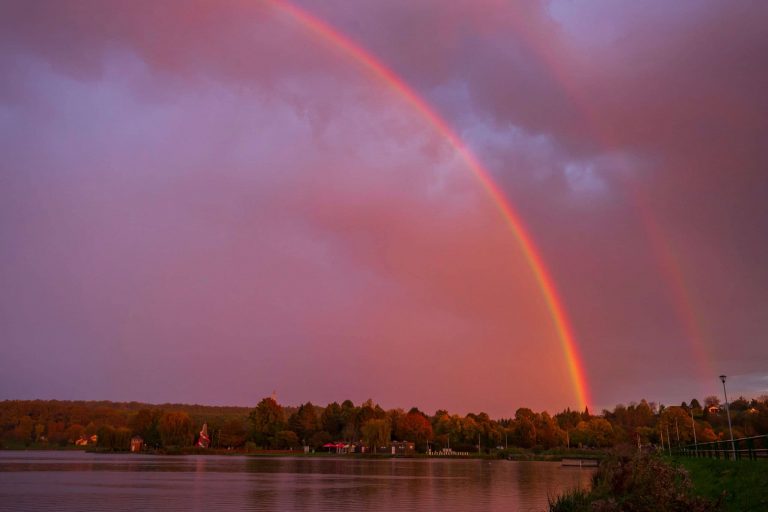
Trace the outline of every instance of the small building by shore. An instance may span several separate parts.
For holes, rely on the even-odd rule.
[[[131,438],[130,447],[130,451],[134,453],[143,451],[144,442],[143,439],[139,436],[135,436]]]
[[[398,455],[411,456],[415,454],[415,443],[408,441],[393,441],[390,446],[391,454],[394,455]]]

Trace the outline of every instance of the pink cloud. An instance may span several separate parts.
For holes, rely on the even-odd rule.
[[[203,3],[5,2],[0,10],[2,133],[0,274],[8,291],[0,299],[8,356],[0,366],[2,388],[12,397],[40,396],[251,403],[275,389],[286,403],[374,398],[389,406],[485,410],[508,415],[519,405],[553,409],[575,404],[563,356],[533,277],[495,208],[443,138],[396,95],[349,58],[270,7],[249,2]],[[327,3],[308,7],[381,58],[438,109],[479,154],[528,222],[569,307],[599,404],[659,395],[679,402],[709,385],[698,378],[656,258],[631,197],[636,186],[685,265],[686,280],[712,340],[711,359],[730,357],[726,371],[754,372],[768,357],[757,336],[764,328],[765,293],[765,144],[764,13],[706,5],[674,9],[661,5],[636,14],[628,4],[573,12],[560,2],[524,9],[505,3],[456,2],[447,8],[409,2]],[[35,367],[24,363],[41,352],[54,356]]]

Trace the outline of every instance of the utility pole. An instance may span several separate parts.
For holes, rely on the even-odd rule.
[[[726,375],[720,375],[719,377],[722,382],[723,386],[724,393],[726,405],[726,409],[729,428],[732,450],[732,457],[735,461],[736,455],[735,443],[734,441],[731,420],[729,409],[730,409],[728,400],[727,395],[725,383],[726,379]]]
[[[660,424],[659,426],[659,430],[661,443],[662,453],[664,449],[664,445],[663,430]]]
[[[691,406],[690,410],[692,423],[693,436],[694,440],[695,453],[697,457],[698,455],[698,448],[695,429],[695,422],[693,412],[693,408]]]

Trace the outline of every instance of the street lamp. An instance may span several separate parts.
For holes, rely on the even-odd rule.
[[[729,409],[729,405],[727,395],[725,383],[726,379],[726,375],[720,375],[719,377],[723,385],[726,407],[730,436],[732,448],[733,459],[737,458],[736,457],[736,453],[735,444],[734,440],[733,435],[731,420]]]

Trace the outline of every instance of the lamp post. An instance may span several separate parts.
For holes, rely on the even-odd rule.
[[[734,460],[736,457],[736,453],[735,444],[733,436],[731,420],[729,409],[729,404],[727,396],[726,388],[725,383],[726,379],[726,375],[720,375],[719,377],[723,385],[727,416],[729,427],[730,436],[732,448],[732,456]]]

